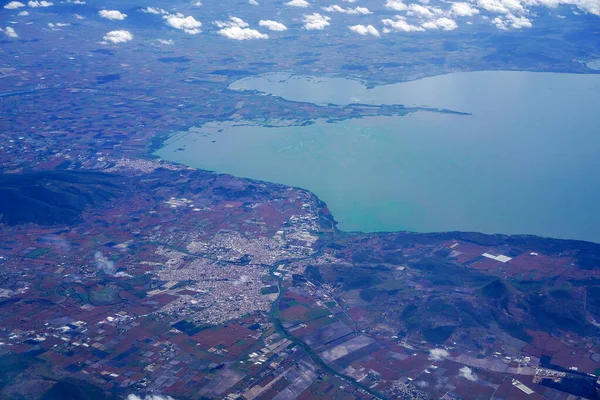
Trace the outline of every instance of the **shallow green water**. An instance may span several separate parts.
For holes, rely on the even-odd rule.
[[[157,154],[166,159],[205,169],[310,189],[326,202],[343,230],[380,231],[405,230],[422,232],[455,230],[494,233],[526,233],[557,237],[600,241],[600,75],[583,75],[513,72],[474,72],[444,75],[410,82],[367,89],[360,82],[337,78],[290,77],[282,74],[248,78],[233,83],[231,89],[259,90],[292,100],[344,104],[353,102],[437,107],[473,113],[467,116],[422,111],[403,117],[371,117],[336,123],[318,122],[314,125],[267,128],[248,121],[222,123],[215,122],[174,135]]]

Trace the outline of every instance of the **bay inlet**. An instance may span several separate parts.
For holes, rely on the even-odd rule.
[[[466,115],[421,111],[403,116],[372,116],[331,123],[320,119],[309,125],[282,123],[278,126],[265,127],[263,121],[213,121],[183,132],[175,132],[156,153],[161,158],[199,168],[309,189],[327,203],[343,231],[475,231],[487,233],[526,234],[600,242],[600,75],[489,71],[448,74],[414,81],[370,88],[359,81],[342,78],[294,76],[287,74],[271,74],[245,78],[230,84],[230,90],[252,91],[300,102],[341,104],[400,104],[410,107],[441,108],[470,114]]]

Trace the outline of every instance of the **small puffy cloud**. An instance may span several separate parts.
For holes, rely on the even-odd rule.
[[[387,28],[383,30],[386,33],[393,31],[407,32],[424,31],[425,29],[420,26],[412,25],[406,22],[402,16],[396,16],[396,19],[383,19],[382,22]]]
[[[270,37],[266,34],[264,34],[256,30],[248,28],[243,28],[239,26],[232,26],[230,27],[224,28],[218,31],[219,34],[231,39],[238,40],[266,39]]]
[[[70,25],[69,23],[63,23],[57,22],[59,23],[48,23],[48,27],[53,30],[59,30],[59,28],[67,26],[71,26]]]
[[[409,7],[401,0],[387,0],[385,7],[397,11],[403,11],[407,9]]]
[[[114,30],[116,31],[111,31],[106,34],[103,38],[104,41],[107,42],[118,44],[119,43],[124,43],[132,40],[133,39],[133,35],[128,31],[124,30]]]
[[[515,12],[520,14],[526,12],[520,0],[476,0],[477,6],[486,10],[490,12],[496,13],[507,14]]]
[[[473,7],[469,4],[465,2],[455,2],[457,3],[452,3],[451,9],[451,13],[454,15],[464,17],[473,16],[480,13],[478,9]]]
[[[164,17],[168,25],[174,28],[182,30],[189,34],[197,34],[201,32],[200,28],[202,24],[193,17],[191,16],[184,17],[181,13],[176,15],[168,15]]]
[[[248,28],[249,24],[240,18],[231,16],[229,21],[215,21],[214,23],[217,27],[221,28],[218,32],[219,34],[231,39],[238,40],[267,39],[269,36],[258,31],[253,29]]]
[[[330,12],[337,12],[354,15],[364,15],[371,14],[371,11],[367,8],[363,7],[347,8],[340,7],[339,5],[332,5],[330,6],[321,8],[325,11]]]
[[[459,370],[459,376],[473,382],[477,381],[478,378],[476,374],[469,368],[470,367],[464,366]]]
[[[138,396],[138,395],[131,394],[127,396],[126,400],[175,400],[170,396],[165,396],[157,394],[150,394],[143,397]]]
[[[430,352],[429,359],[431,361],[440,361],[449,356],[449,352],[444,349],[441,349],[437,348],[435,349],[430,349],[429,354]]]
[[[413,3],[408,6],[408,10],[407,15],[415,15],[421,18],[432,19],[439,15],[443,14],[442,10],[438,8],[430,6],[425,6],[418,4]]]
[[[5,29],[0,28],[0,31],[3,31],[8,37],[13,38],[18,38],[18,34],[15,32],[14,28],[10,27],[6,27]]]
[[[530,20],[524,16],[516,17],[514,15],[510,15],[506,17],[509,19],[510,23],[510,27],[514,29],[528,28],[532,28],[532,24]]]
[[[43,0],[41,1],[30,1],[28,2],[28,6],[34,8],[39,8],[48,7],[53,5],[53,3],[48,1]]]
[[[101,16],[100,17],[112,20],[124,20],[127,16],[127,15],[117,10],[101,10],[97,13]]]
[[[422,27],[426,29],[441,29],[446,31],[455,30],[458,26],[454,20],[444,17],[422,23]]]
[[[67,3],[79,5],[83,5],[86,4],[86,1],[80,0],[67,0]]]
[[[229,21],[215,21],[214,23],[217,27],[221,28],[236,27],[245,28],[249,26],[249,24],[238,17],[230,16],[230,17]]]
[[[160,44],[167,45],[173,45],[174,43],[174,41],[170,39],[169,40],[165,39],[157,39],[157,40]]]
[[[283,31],[287,30],[287,27],[283,24],[279,22],[271,20],[260,20],[259,22],[259,26],[268,28],[269,30],[274,31]]]
[[[364,36],[368,35],[372,35],[377,37],[381,37],[379,32],[374,26],[370,25],[355,25],[353,26],[349,26],[350,30]]]
[[[18,13],[18,16],[28,16],[29,14],[29,12],[27,11],[22,11]]]
[[[151,7],[147,7],[140,10],[143,12],[157,15],[165,15],[169,13],[165,10],[160,8]]]
[[[503,30],[508,30],[508,28],[505,20],[499,17],[497,17],[493,19],[492,22],[498,29]]]
[[[5,9],[16,9],[21,7],[25,7],[25,4],[18,1],[11,1],[4,6]]]
[[[113,262],[109,260],[99,251],[98,251],[94,254],[94,258],[96,266],[99,270],[104,272],[109,275],[113,275],[115,271],[115,267]]]
[[[307,30],[323,30],[325,27],[330,25],[329,21],[332,19],[330,17],[324,16],[318,13],[311,14],[305,14],[302,19],[304,24],[304,28]]]
[[[285,4],[285,5],[305,8],[309,6],[309,3],[305,0],[292,0],[286,3]]]
[[[249,0],[248,4],[249,3],[251,5],[257,6],[259,5],[258,1],[254,0]]]
[[[523,16],[518,17],[512,14],[508,14],[503,18],[499,17],[493,18],[492,22],[498,29],[503,30],[530,28],[532,27],[532,23],[527,17]]]

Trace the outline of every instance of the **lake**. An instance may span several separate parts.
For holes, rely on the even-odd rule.
[[[349,231],[475,231],[487,233],[528,234],[600,242],[600,75],[586,75],[522,72],[469,72],[450,74],[401,83],[369,88],[359,81],[343,78],[311,77],[274,74],[245,78],[231,84],[231,90],[253,90],[295,101],[342,104],[398,104],[439,108],[470,113],[462,115],[422,111],[399,117],[368,117],[333,123],[318,121],[312,125],[265,127],[254,121],[217,121],[174,134],[156,154],[165,159],[199,168],[309,189],[327,203],[341,229]]]

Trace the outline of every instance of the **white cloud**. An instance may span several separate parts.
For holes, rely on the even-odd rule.
[[[175,400],[170,396],[165,396],[157,394],[151,394],[144,396],[146,397],[142,397],[132,394],[131,394],[127,396],[126,400]]]
[[[160,44],[167,45],[173,45],[174,43],[174,41],[170,39],[169,40],[165,39],[157,39],[157,40]]]
[[[390,28],[384,29],[385,33],[392,31],[390,30],[406,32],[421,31],[425,30],[423,27],[412,25],[406,22],[403,17],[397,15],[395,20],[391,19],[383,19],[381,23]]]
[[[18,16],[28,16],[29,14],[29,12],[27,11],[22,11],[18,13]]]
[[[103,38],[104,42],[118,43],[122,43],[130,41],[133,39],[133,35],[128,31],[124,30],[114,30],[116,31],[111,31],[106,34]]]
[[[9,37],[14,38],[18,38],[18,34],[15,32],[14,28],[10,27],[6,27],[3,31]],[[0,31],[2,31],[2,28],[0,28]]]
[[[492,22],[498,29],[503,30],[530,28],[532,27],[532,23],[527,17],[523,16],[518,17],[512,14],[508,14],[503,18],[499,17],[493,18]]]
[[[260,20],[259,22],[259,26],[265,27],[272,31],[283,31],[287,30],[287,27],[283,24],[279,22],[271,20]]]
[[[25,4],[18,1],[11,1],[4,6],[5,9],[16,9],[21,7],[25,7]]]
[[[215,21],[214,23],[217,27],[222,28],[217,32],[220,34],[231,39],[238,40],[265,39],[267,39],[269,36],[258,31],[253,29],[248,28],[249,24],[241,19],[241,18],[230,16],[229,21]]]
[[[407,9],[407,5],[401,0],[387,0],[385,7],[397,11],[403,11]]]
[[[455,30],[458,26],[454,20],[444,17],[422,23],[422,27],[426,29],[441,29],[446,31]]]
[[[53,30],[59,30],[58,28],[67,26],[71,26],[70,25],[69,23],[63,23],[57,22],[59,23],[48,23],[48,27],[52,29]]]
[[[479,13],[478,9],[473,7],[469,4],[465,2],[455,2],[457,3],[452,3],[451,9],[451,13],[457,16],[465,17],[469,16],[473,16]]]
[[[42,7],[48,7],[53,5],[53,3],[45,0],[39,1],[35,0],[37,1],[29,1],[28,3],[29,7],[37,8]]]
[[[600,16],[600,1],[596,0],[523,0],[523,4],[527,6],[543,6],[551,8],[555,8],[562,4],[563,5],[572,5],[578,8],[583,11],[591,13],[595,15]],[[580,14],[574,12],[575,16]]]
[[[521,4],[520,0],[475,0],[477,5],[482,8],[490,12],[497,13],[506,14],[515,12],[520,13],[524,13],[525,9]]]
[[[243,28],[239,26],[233,26],[225,28],[218,31],[218,33],[228,38],[236,40],[242,40],[263,39],[267,39],[270,37],[266,34],[264,34],[256,30],[248,28]]]
[[[149,13],[159,15],[164,15],[169,13],[165,10],[160,8],[151,7],[147,7],[140,10],[145,13]]]
[[[473,382],[477,381],[478,378],[476,374],[468,367],[467,366],[463,366],[459,371],[459,376]]]
[[[437,349],[430,349],[429,354],[430,352],[429,359],[429,360],[434,361],[440,361],[449,356],[449,352],[443,349],[435,348]]]
[[[325,11],[330,12],[337,12],[354,15],[365,15],[373,13],[369,10],[370,9],[364,7],[346,8],[341,7],[338,5],[332,5],[330,6],[321,8]]]
[[[249,3],[251,5],[257,6],[259,5],[258,1],[254,0],[249,0],[248,4]]]
[[[199,7],[197,6],[201,6],[204,4],[200,1],[196,1],[193,5]]]
[[[418,4],[413,3],[408,6],[408,10],[407,15],[415,15],[421,18],[431,19],[439,15],[443,14],[442,10],[438,8],[430,6],[425,6]]]
[[[174,28],[182,30],[189,34],[197,34],[201,32],[200,28],[202,24],[193,17],[191,16],[184,17],[181,13],[176,15],[167,15],[163,18],[165,18],[168,25]]]
[[[289,6],[292,6],[305,8],[309,6],[309,3],[305,0],[292,0],[286,3],[285,4]]]
[[[591,13],[597,16],[600,16],[600,3],[596,0],[585,0],[581,1],[575,3],[576,6],[580,9],[587,12]]]
[[[214,23],[217,27],[221,28],[236,27],[245,28],[249,26],[249,24],[238,17],[230,16],[230,17],[229,21],[215,21]]]
[[[354,32],[355,32],[364,36],[367,35],[372,35],[377,37],[381,37],[379,32],[374,26],[370,25],[355,25],[353,26],[349,26],[349,29]]]
[[[87,3],[86,2],[82,0],[67,0],[67,3],[79,5],[83,5]]]
[[[508,17],[510,21],[510,24],[511,28],[517,29],[526,28],[531,28],[532,24],[530,20],[524,16],[516,17],[512,15],[510,15],[506,17]]]
[[[330,17],[324,16],[318,13],[311,14],[307,14],[303,15],[303,21],[305,30],[321,30],[330,25],[329,21],[332,19]]]
[[[100,17],[112,20],[124,20],[127,16],[127,15],[117,10],[101,10],[97,13],[101,16]]]

